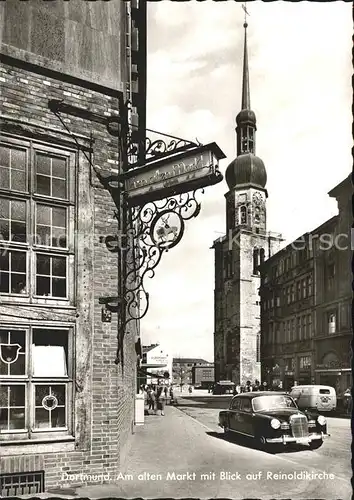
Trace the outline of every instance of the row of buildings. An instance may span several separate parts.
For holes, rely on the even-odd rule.
[[[214,364],[200,358],[173,358],[163,346],[157,343],[146,346],[142,346],[142,357],[139,369],[139,385],[154,384],[165,384],[179,386],[192,386],[198,388],[208,388],[214,381]]]
[[[283,241],[281,235],[267,231],[266,208],[268,193],[266,187],[267,175],[264,163],[256,154],[256,117],[250,106],[250,90],[247,45],[247,24],[245,24],[243,79],[241,109],[236,118],[236,134],[237,156],[226,169],[226,179],[229,190],[226,194],[226,235],[214,241],[215,265],[214,314],[214,349],[216,381],[228,379],[238,384],[259,380],[273,386],[288,389],[295,384],[327,384],[333,386],[340,396],[351,385],[352,293],[351,261],[352,251],[350,238],[352,221],[352,183],[350,175],[330,191],[329,196],[337,200],[338,214],[280,250]]]

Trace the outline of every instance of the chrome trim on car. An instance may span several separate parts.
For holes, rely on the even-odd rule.
[[[304,439],[302,438],[297,438],[290,436],[281,436],[283,437],[275,438],[266,438],[266,442],[269,443],[284,443],[282,444],[291,443],[295,443],[300,439]],[[330,436],[331,435],[327,434],[321,433],[323,434],[311,434],[307,436],[309,444],[312,441],[319,440]]]

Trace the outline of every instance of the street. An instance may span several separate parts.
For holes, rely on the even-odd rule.
[[[230,396],[184,396],[178,398],[178,407],[166,406],[164,417],[153,415],[146,416],[144,425],[137,429],[127,462],[114,484],[80,488],[75,491],[80,497],[99,498],[106,496],[129,498],[139,497],[148,498],[232,498],[236,500],[247,498],[261,498],[267,500],[276,498],[307,499],[319,498],[349,500],[352,494],[351,484],[349,419],[329,419],[331,436],[318,451],[301,450],[271,454],[254,448],[251,442],[243,440],[226,440],[222,430],[217,425],[219,409],[227,407]]]

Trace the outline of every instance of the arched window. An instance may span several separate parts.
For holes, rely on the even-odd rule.
[[[260,264],[262,265],[264,263],[265,257],[265,252],[264,248],[261,248],[260,251]]]
[[[255,207],[254,212],[254,220],[255,224],[259,224],[260,222],[260,209],[259,207]]]
[[[253,251],[253,272],[254,274],[258,274],[259,258],[259,249],[257,248],[256,247]]]
[[[240,224],[246,224],[247,222],[247,212],[246,205],[245,207],[244,205],[240,207]]]

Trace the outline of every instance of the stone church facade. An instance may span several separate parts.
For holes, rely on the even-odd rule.
[[[261,378],[260,355],[260,302],[259,291],[260,283],[259,266],[274,253],[278,251],[281,241],[281,236],[267,232],[266,215],[266,205],[268,194],[266,188],[267,175],[263,161],[255,155],[256,131],[256,117],[250,106],[250,92],[247,45],[247,24],[245,24],[243,76],[241,110],[236,117],[236,134],[237,156],[226,169],[226,180],[229,190],[225,195],[226,201],[226,235],[214,241],[213,247],[215,252],[214,344],[215,380],[231,380],[237,384],[245,384],[248,380],[252,382]]]

